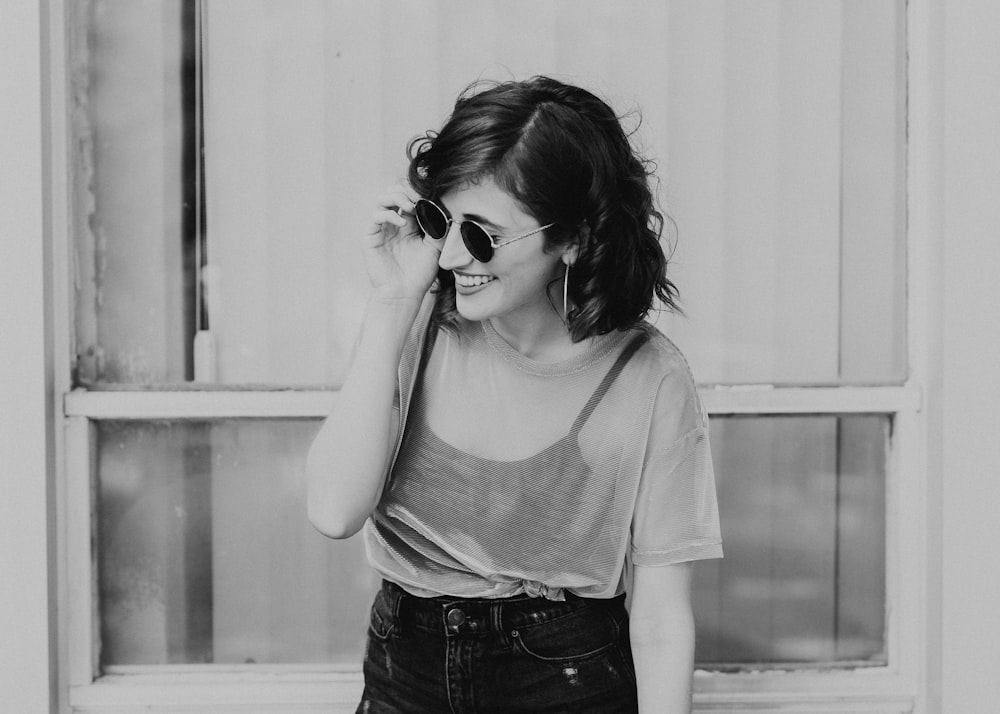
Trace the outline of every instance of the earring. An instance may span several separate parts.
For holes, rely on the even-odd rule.
[[[564,275],[563,295],[564,317],[564,321],[568,326],[568,287],[570,264],[566,263],[566,267]]]

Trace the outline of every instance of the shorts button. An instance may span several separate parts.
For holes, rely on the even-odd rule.
[[[460,608],[454,608],[447,612],[446,619],[448,625],[455,627],[462,625],[466,619],[465,613]]]

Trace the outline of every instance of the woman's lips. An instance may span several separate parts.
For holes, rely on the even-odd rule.
[[[468,294],[477,290],[491,283],[496,279],[494,276],[461,274],[462,273],[454,273],[455,278],[456,290],[464,294]]]

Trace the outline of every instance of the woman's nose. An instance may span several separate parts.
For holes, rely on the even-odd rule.
[[[465,246],[460,231],[460,226],[456,223],[452,223],[449,227],[448,231],[444,238],[444,245],[439,258],[439,267],[445,270],[454,270],[466,266],[472,261],[472,257]]]

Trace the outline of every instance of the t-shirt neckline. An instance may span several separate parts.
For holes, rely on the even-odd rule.
[[[523,372],[537,376],[557,377],[570,375],[584,370],[608,356],[625,338],[628,331],[616,330],[608,334],[598,336],[594,339],[590,348],[565,360],[554,362],[543,362],[528,357],[519,352],[507,342],[503,338],[496,330],[489,319],[480,322],[488,345],[499,356]]]

